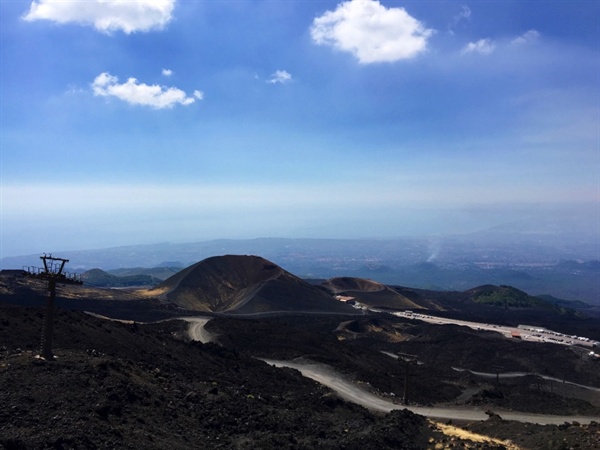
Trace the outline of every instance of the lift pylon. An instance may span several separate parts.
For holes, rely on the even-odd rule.
[[[44,272],[39,274],[40,278],[48,280],[48,287],[49,295],[47,300],[46,311],[43,325],[40,356],[44,359],[49,360],[53,360],[54,356],[52,352],[53,323],[54,303],[56,295],[56,281],[69,282],[63,273],[64,266],[69,261],[68,259],[52,257],[52,255],[44,255],[39,258],[43,260]]]

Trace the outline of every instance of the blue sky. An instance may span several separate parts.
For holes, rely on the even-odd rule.
[[[392,237],[414,234],[469,232],[515,220],[580,215],[592,231],[598,231],[600,181],[600,3],[596,1],[283,1],[8,1],[0,1],[0,94],[1,256],[157,242],[181,242],[220,238],[286,237]]]

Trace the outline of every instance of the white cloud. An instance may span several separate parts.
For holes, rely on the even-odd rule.
[[[266,82],[273,84],[279,83],[284,84],[292,81],[292,75],[286,71],[284,70],[278,70],[272,74],[270,79]]]
[[[464,20],[466,21],[470,21],[470,19],[472,12],[470,8],[466,5],[462,5],[461,8],[461,12],[454,16],[452,22],[449,26],[449,30],[450,34],[454,35],[454,28],[456,28],[460,22]]]
[[[133,78],[129,78],[125,83],[119,84],[117,77],[113,76],[105,72],[96,77],[92,85],[93,91],[95,96],[115,97],[128,103],[138,105],[149,106],[156,109],[170,108],[177,104],[188,105],[194,103],[196,99],[201,99],[203,95],[202,91],[194,91],[194,97],[188,97],[184,91],[173,87],[167,87],[156,85],[150,85],[139,83],[137,79]]]
[[[462,5],[461,8],[462,8],[461,12],[454,17],[454,22],[457,23],[462,20],[464,19],[469,20],[472,13],[471,9],[466,5]]]
[[[169,69],[162,69],[162,75],[168,77],[170,77],[173,73],[173,71]]]
[[[106,33],[117,30],[121,30],[128,34],[137,31],[148,31],[154,29],[162,29],[171,19],[175,0],[116,0],[112,1],[100,0],[71,1],[57,0],[39,0],[32,2],[29,10],[23,18],[28,21],[49,20],[62,24],[71,22],[86,25],[92,25],[98,30]]]
[[[533,29],[526,31],[523,35],[522,35],[512,40],[512,43],[515,44],[519,45],[524,44],[535,41],[539,38],[540,34],[539,32]]]
[[[464,54],[474,53],[478,53],[486,55],[491,54],[495,50],[495,46],[494,42],[490,39],[482,39],[474,43],[472,42],[468,43],[462,50],[461,53]]]
[[[339,3],[335,11],[328,11],[323,15],[314,19],[310,32],[314,42],[319,45],[329,45],[339,50],[351,53],[363,64],[382,62],[390,62],[412,58],[426,50],[428,38],[433,34],[435,30],[428,29],[420,22],[411,16],[402,8],[386,8],[377,1],[371,0],[354,0]]]
[[[487,38],[485,39],[481,39],[475,42],[470,42],[462,48],[461,53],[462,55],[476,53],[486,55],[493,53],[497,47],[496,43],[491,39]],[[539,39],[540,33],[533,29],[532,29],[511,40],[509,44],[516,45],[522,45],[534,42]],[[507,45],[506,41],[501,41],[499,45],[503,47]]]

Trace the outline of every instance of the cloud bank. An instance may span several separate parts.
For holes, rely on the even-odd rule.
[[[118,78],[106,72],[97,76],[92,84],[94,95],[108,97],[115,97],[130,104],[148,106],[157,109],[172,108],[175,104],[189,105],[195,102],[196,99],[202,99],[204,95],[201,91],[194,91],[193,97],[188,97],[184,91],[173,87],[168,88],[163,86],[139,83],[137,79],[133,78],[129,78],[127,82],[119,84]]]
[[[386,8],[377,1],[371,0],[353,0],[340,3],[334,11],[328,11],[320,17],[315,18],[310,30],[313,41],[319,45],[327,45],[339,50],[353,54],[361,63],[366,64],[382,62],[392,62],[415,57],[426,50],[428,38],[435,32],[426,28],[423,24],[411,16],[402,8]]]
[[[49,20],[60,24],[71,23],[94,26],[99,31],[107,33],[117,30],[121,30],[127,34],[138,31],[149,31],[155,29],[162,29],[171,19],[175,0],[119,0],[115,1],[95,0],[75,1],[53,0],[32,1],[29,11],[23,18],[28,21]]]

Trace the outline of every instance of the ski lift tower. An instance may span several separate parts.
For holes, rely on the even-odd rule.
[[[403,403],[404,405],[408,405],[408,388],[409,378],[410,366],[414,364],[414,365],[418,364],[418,356],[416,355],[409,354],[398,352],[398,360],[403,363],[404,367],[404,380]]]
[[[44,255],[39,258],[43,260],[44,271],[39,274],[39,277],[48,281],[48,288],[49,294],[47,302],[43,328],[42,332],[41,351],[40,357],[46,360],[53,360],[52,346],[54,303],[56,295],[56,285],[57,281],[64,283],[78,283],[77,279],[68,278],[63,272],[65,264],[69,261],[68,259],[52,257],[52,255]]]

